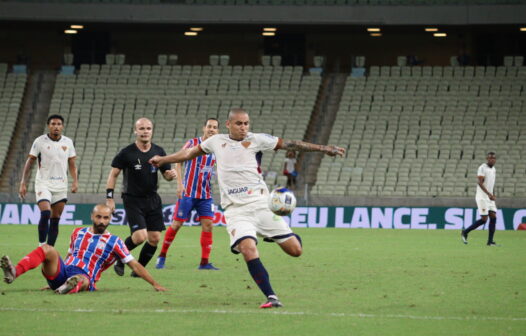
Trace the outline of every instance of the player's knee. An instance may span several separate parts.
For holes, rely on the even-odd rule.
[[[241,253],[245,258],[249,260],[250,259],[257,258],[258,256],[258,252],[257,247],[255,243],[252,239],[245,239],[239,243],[238,248]]]
[[[147,234],[145,232],[139,231],[137,231],[132,234],[132,240],[135,245],[139,245],[143,243],[147,238]]]
[[[177,230],[179,230],[181,227],[183,223],[184,222],[174,220],[171,225],[172,229]]]
[[[46,254],[55,249],[50,245],[46,244],[44,244],[40,246],[41,248]]]
[[[289,252],[289,256],[290,255],[293,257],[298,257],[302,255],[302,248],[299,244],[298,246],[294,246]]]
[[[153,231],[149,232],[148,233],[148,243],[153,246],[157,246],[157,245],[161,239],[161,232]]]

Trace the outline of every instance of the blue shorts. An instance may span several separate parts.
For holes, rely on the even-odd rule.
[[[185,222],[185,221],[189,220],[190,214],[193,209],[195,209],[200,219],[214,219],[214,214],[213,203],[212,199],[199,199],[184,196],[178,200],[175,206],[173,220]]]
[[[84,270],[76,266],[71,265],[67,265],[63,262],[62,258],[59,258],[59,262],[57,271],[53,277],[45,276],[49,285],[51,289],[55,290],[56,289],[66,282],[67,279],[75,275],[81,274],[82,275],[89,279],[89,277]],[[94,289],[90,279],[90,290],[94,290]]]

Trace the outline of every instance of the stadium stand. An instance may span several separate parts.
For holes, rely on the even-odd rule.
[[[489,151],[496,151],[498,159],[499,178],[504,184],[497,184],[497,194],[503,197],[526,196],[526,182],[523,178],[525,171],[523,161],[526,157],[526,91],[526,67],[522,67],[522,59],[511,58],[515,66],[506,58],[509,66],[489,67],[441,67],[371,66],[367,77],[349,77],[344,92],[333,128],[329,143],[349,144],[345,161],[325,157],[320,166],[312,193],[320,195],[395,196],[421,196],[461,197],[474,195],[477,166],[485,161],[485,154]]]
[[[207,117],[217,117],[220,121],[222,131],[226,131],[224,123],[228,110],[233,107],[245,107],[251,114],[252,130],[282,136],[286,133],[289,137],[303,139],[321,82],[321,75],[303,75],[303,67],[279,66],[280,58],[272,57],[272,66],[241,66],[211,65],[205,66],[173,65],[82,65],[77,75],[58,75],[49,114],[59,113],[66,118],[66,135],[74,139],[79,159],[80,190],[89,193],[103,192],[112,159],[119,149],[134,141],[132,126],[136,119],[144,116],[152,119],[155,125],[154,142],[164,147],[168,151],[178,150],[188,138],[201,135],[202,124]],[[284,184],[285,176],[279,176],[283,166],[284,153],[268,153],[263,156],[262,167],[269,185]],[[161,191],[173,191],[173,185],[161,183]],[[228,61],[225,57],[213,58],[213,63],[217,61],[223,64]]]
[[[23,73],[9,73],[7,64],[3,63],[0,63],[0,122],[1,126],[0,139],[0,147],[4,149],[0,153],[0,169],[3,169],[4,163],[13,135],[20,110],[27,80],[27,75]]]

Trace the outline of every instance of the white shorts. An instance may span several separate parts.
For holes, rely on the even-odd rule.
[[[495,201],[490,200],[489,198],[477,197],[476,200],[477,205],[480,215],[484,216],[488,215],[489,210],[490,211],[497,212],[497,209]]]
[[[39,185],[35,184],[36,203],[43,201],[49,201],[53,205],[60,202],[67,202],[67,189],[54,190],[50,190],[47,186],[38,184]]]
[[[283,218],[272,213],[269,209],[266,201],[262,202],[257,202],[246,205],[238,206],[231,205],[224,212],[226,223],[226,228],[230,238],[231,251],[236,254],[239,253],[237,246],[241,241],[247,238],[253,239],[257,242],[257,236],[263,237],[267,241],[272,241],[277,243],[281,243],[289,239],[293,236],[293,232]]]

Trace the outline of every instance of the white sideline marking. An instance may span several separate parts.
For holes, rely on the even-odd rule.
[[[475,316],[472,317],[468,316],[463,317],[459,316],[424,316],[396,314],[376,314],[354,313],[324,313],[283,311],[283,310],[262,311],[262,310],[245,311],[227,310],[210,310],[188,309],[97,309],[78,309],[68,310],[64,309],[28,308],[0,307],[0,311],[38,312],[94,313],[138,313],[142,314],[147,313],[171,313],[200,314],[204,313],[213,314],[260,314],[264,313],[278,315],[292,315],[311,316],[367,318],[380,319],[384,318],[391,319],[435,320],[488,321],[526,321],[526,317],[499,317],[483,316],[479,317]]]

